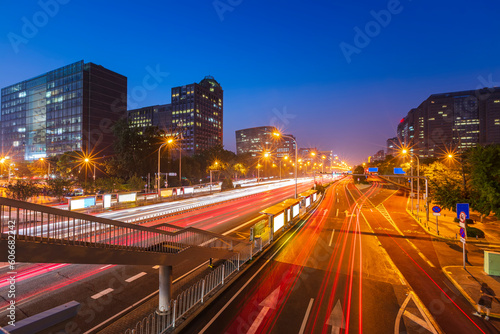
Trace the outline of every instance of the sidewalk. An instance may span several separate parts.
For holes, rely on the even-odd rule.
[[[414,205],[413,216],[428,233],[436,237],[453,240],[460,240],[459,232],[460,228],[458,222],[454,222],[454,218],[456,218],[456,213],[452,211],[443,209],[441,212],[441,216],[438,216],[438,225],[436,228],[436,217],[432,213],[431,209],[429,213],[429,223],[426,222],[426,213],[423,204],[423,200],[421,200],[421,207],[418,212],[416,211],[417,202],[415,198],[412,205]],[[486,237],[482,238],[468,238],[466,242],[472,243],[500,245],[500,221],[496,220],[494,216],[488,217],[483,220],[483,223],[480,222],[480,217],[472,213],[471,212],[471,217],[475,222],[469,226],[483,231]],[[408,200],[406,208],[407,212],[411,215],[411,201]],[[430,202],[429,207],[432,208],[435,204]],[[440,231],[438,236],[437,229]]]
[[[465,298],[471,303],[476,310],[477,308],[477,303],[480,297],[480,287],[483,282],[487,283],[497,296],[493,302],[490,317],[499,318],[500,320],[500,277],[487,275],[483,270],[483,267],[479,266],[468,266],[464,270],[462,266],[450,266],[442,268],[444,273]]]

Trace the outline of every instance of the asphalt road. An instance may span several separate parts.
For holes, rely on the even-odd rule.
[[[199,316],[184,329],[184,333],[350,333],[358,332],[373,333],[393,333],[398,313],[410,289],[394,270],[385,252],[379,245],[377,237],[360,214],[360,208],[366,203],[366,199],[357,197],[355,201],[347,188],[349,183],[345,180],[330,188],[325,197],[309,219],[302,221],[289,231],[261,258]],[[422,328],[401,318],[400,332],[416,333]],[[373,185],[365,190],[368,198],[382,197],[388,194],[380,194],[380,186]],[[413,304],[407,308],[417,315],[418,310]]]
[[[137,266],[50,264],[28,264],[24,263],[17,266],[16,300],[17,310],[16,321],[73,300],[82,303],[82,308],[77,317],[67,324],[67,332],[82,333],[101,323],[158,290],[158,276],[156,267],[146,266]],[[183,226],[191,226],[219,233],[229,232],[237,227],[247,229],[260,210],[288,198],[293,197],[295,186],[288,186],[283,188],[270,190],[249,197],[220,204],[153,222],[148,225],[154,225],[165,222]],[[8,288],[6,284],[8,267],[0,267],[0,294],[4,299],[0,301],[0,324],[5,326],[7,321],[6,314],[7,301],[5,297]],[[192,262],[174,268],[174,279],[179,277],[197,267],[201,264]],[[299,184],[299,192],[311,188],[311,183]],[[240,226],[247,221],[251,221],[244,226]]]

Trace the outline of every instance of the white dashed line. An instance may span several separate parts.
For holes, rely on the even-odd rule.
[[[125,280],[127,282],[131,282],[147,274],[146,272],[142,272]]]
[[[100,268],[99,269],[101,270],[106,268],[112,266],[111,264],[109,265],[104,266]]]
[[[159,265],[156,265],[151,268],[155,269],[159,269]]]
[[[97,299],[105,295],[110,293],[111,292],[115,290],[111,288],[107,288],[109,289],[106,289],[90,297],[93,299]]]

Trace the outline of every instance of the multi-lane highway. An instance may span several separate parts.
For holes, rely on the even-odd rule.
[[[290,231],[246,272],[222,295],[184,329],[185,333],[411,333],[498,333],[493,324],[469,316],[474,311],[458,292],[450,288],[436,261],[434,244],[404,212],[405,199],[404,194],[390,185],[374,182],[369,186],[356,187],[347,179],[330,188],[321,203],[309,219],[303,221]]]
[[[17,320],[24,318],[75,299],[82,303],[82,312],[67,326],[75,326],[75,332],[88,330],[110,318],[157,291],[158,287],[157,266],[74,265],[66,264],[19,264],[17,268],[16,297],[18,315]],[[226,234],[238,227],[248,228],[260,210],[294,195],[295,189],[293,182],[280,183],[281,187],[269,185],[247,189],[237,195],[246,197],[237,199],[234,194],[216,194],[203,198],[198,198],[182,202],[161,204],[103,214],[108,218],[123,220],[151,216],[167,210],[177,210],[182,207],[192,207],[195,201],[212,201],[210,206],[145,224],[151,226],[166,222],[182,226],[190,226]],[[174,279],[199,266],[201,263],[190,262],[174,269]],[[8,268],[3,266],[0,270],[0,294],[5,295],[7,290]],[[299,183],[299,191],[308,190],[312,184],[311,180]],[[0,317],[5,318],[7,302],[0,303]],[[227,202],[221,202],[223,198]]]

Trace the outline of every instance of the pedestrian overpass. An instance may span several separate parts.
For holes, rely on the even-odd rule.
[[[162,224],[156,228],[118,221],[54,208],[26,202],[0,197],[0,261],[5,262],[54,263],[93,264],[152,265],[160,265],[160,309],[168,310],[168,303],[170,299],[172,279],[172,267],[184,261],[205,261],[211,258],[226,259],[238,252],[249,247],[249,242],[190,227],[184,228],[169,224]],[[9,253],[9,246],[14,252]]]

